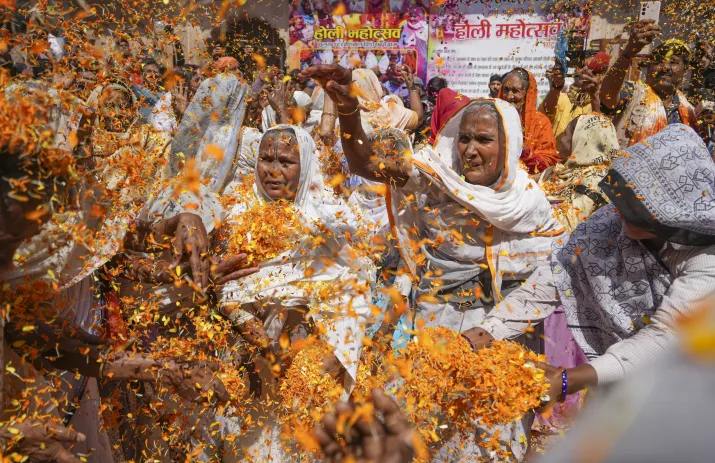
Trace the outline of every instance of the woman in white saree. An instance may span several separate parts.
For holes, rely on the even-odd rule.
[[[221,299],[222,311],[234,319],[248,312],[261,319],[267,335],[275,341],[295,314],[308,312],[306,317],[325,328],[324,339],[335,351],[323,362],[327,371],[344,372],[344,389],[349,393],[354,385],[371,296],[368,283],[374,278],[374,269],[369,259],[360,255],[348,240],[358,233],[359,219],[347,204],[335,196],[331,188],[325,185],[318,162],[315,143],[307,132],[296,126],[279,125],[267,131],[262,138],[255,170],[255,183],[244,200],[236,204],[225,219],[228,226],[254,205],[292,199],[301,229],[297,231],[297,246],[274,258],[258,264],[259,272],[242,280],[223,286]],[[262,461],[273,457],[277,461],[288,461],[279,437],[280,428],[273,418],[266,420],[266,413],[271,415],[275,412],[269,407],[258,414],[268,423],[261,437],[242,436],[240,446],[245,454]],[[330,288],[327,292],[315,291],[319,288]]]
[[[478,337],[478,329],[497,302],[520,285],[538,266],[546,264],[554,238],[563,233],[544,194],[518,165],[523,139],[517,111],[502,100],[475,100],[457,113],[445,124],[434,145],[412,153],[402,131],[388,132],[403,148],[391,152],[376,153],[362,128],[358,100],[350,94],[351,74],[338,66],[321,66],[304,71],[303,77],[315,78],[338,104],[343,149],[352,171],[362,176],[391,186],[388,197],[390,222],[398,239],[398,246],[413,278],[416,318],[424,321],[425,326],[442,326]],[[481,439],[494,433],[495,429],[482,429],[475,422],[475,433],[465,438],[444,435],[441,448],[435,449],[435,461],[474,461],[480,458],[490,458],[490,453],[478,444]],[[530,420],[526,418],[522,421],[499,428],[499,442],[514,460],[521,460],[526,453]],[[475,346],[479,339],[469,339]]]

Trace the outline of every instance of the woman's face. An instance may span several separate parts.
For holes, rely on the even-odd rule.
[[[511,74],[502,82],[502,95],[503,99],[511,104],[521,113],[526,99],[527,90],[522,81],[517,75]]]
[[[148,87],[153,88],[161,85],[161,73],[160,69],[158,65],[152,64],[148,64],[143,67],[142,74],[143,79],[145,83]]]
[[[501,144],[498,121],[491,109],[484,107],[466,114],[461,118],[457,145],[462,174],[468,183],[477,185],[488,186],[496,182],[504,169],[505,161],[505,150],[499,148]]]
[[[111,88],[102,92],[99,108],[100,124],[106,130],[113,132],[125,132],[133,122],[131,98],[127,92]]]
[[[270,199],[274,200],[281,199],[293,200],[297,192],[301,169],[298,143],[295,135],[288,131],[272,131],[262,139],[259,149],[259,156],[257,166],[257,177],[263,189]]]

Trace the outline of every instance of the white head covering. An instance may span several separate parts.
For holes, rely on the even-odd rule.
[[[237,155],[239,138],[245,112],[245,98],[248,86],[231,73],[223,73],[203,81],[188,107],[172,142],[172,168],[175,174],[180,154],[186,159],[196,158],[201,170],[201,179],[210,179],[209,188],[212,192],[218,192],[226,186],[234,169],[233,165]]]
[[[355,235],[358,229],[359,219],[348,205],[334,195],[332,189],[325,185],[318,160],[314,141],[306,131],[296,126],[280,125],[267,131],[264,137],[276,131],[291,131],[296,137],[300,151],[300,172],[299,185],[294,202],[297,211],[304,225],[327,238],[326,242],[315,248],[311,236],[304,236],[295,250],[286,252],[280,256],[259,264],[260,271],[244,279],[226,284],[222,289],[222,303],[232,305],[245,304],[258,301],[279,301],[283,307],[309,306],[315,311],[314,318],[329,320],[328,342],[335,348],[335,354],[344,365],[352,378],[356,378],[357,366],[364,330],[364,319],[369,316],[370,294],[356,291],[357,284],[364,284],[374,280],[374,268],[368,258],[359,257],[346,238],[346,232]],[[258,202],[272,201],[261,187],[260,181],[257,177],[253,189],[255,196],[252,200],[237,203],[227,217],[227,224]],[[301,285],[309,282],[339,285],[343,288],[339,296],[328,301],[322,300]],[[319,223],[332,233],[327,237],[314,226]]]
[[[306,93],[302,91],[294,91],[293,97],[296,103],[299,108],[304,109],[313,104],[311,96]]]
[[[459,171],[459,165],[457,145],[460,123],[465,112],[471,105],[465,107],[448,120],[438,135],[434,147],[426,147],[413,155],[412,161],[419,174],[428,177],[450,200],[459,205],[451,214],[473,213],[482,226],[486,225],[483,245],[472,245],[468,261],[474,261],[474,272],[479,273],[482,269],[479,264],[486,261],[492,274],[493,293],[498,296],[504,274],[523,275],[545,261],[550,253],[553,237],[563,232],[544,193],[518,165],[522,150],[523,138],[519,113],[504,100],[489,100],[496,108],[502,120],[506,139],[506,158],[504,170],[495,184],[490,186],[475,185],[466,182]],[[423,206],[415,202],[414,195],[406,196],[398,189],[391,196],[392,213],[403,256],[414,275],[419,276],[418,264],[421,260],[411,245],[416,242],[413,230],[428,226],[420,217],[426,212]],[[465,256],[449,256],[447,248],[441,247],[442,259],[464,262]],[[455,217],[445,217],[444,224],[458,226],[462,219]]]

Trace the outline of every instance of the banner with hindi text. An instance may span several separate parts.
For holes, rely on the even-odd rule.
[[[429,77],[440,75],[447,79],[450,88],[471,97],[487,97],[489,78],[495,74],[503,74],[516,67],[521,67],[530,71],[535,77],[539,87],[539,94],[542,98],[549,88],[545,73],[554,64],[554,47],[559,31],[567,25],[549,16],[544,9],[543,2],[533,1],[526,5],[516,0],[504,0],[499,3],[447,4],[432,7],[431,15],[428,70]]]

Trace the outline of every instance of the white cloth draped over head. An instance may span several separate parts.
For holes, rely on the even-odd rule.
[[[278,116],[275,110],[269,105],[263,109],[261,115],[262,131],[265,133],[273,126],[277,125],[278,120]]]
[[[523,139],[519,115],[515,109],[503,100],[476,100],[449,119],[438,135],[434,148],[426,147],[412,155],[413,173],[405,187],[391,191],[391,219],[402,255],[414,276],[421,278],[421,267],[438,268],[444,273],[438,278],[447,288],[451,279],[455,289],[484,270],[487,265],[491,274],[493,294],[499,298],[503,279],[522,280],[532,272],[536,266],[545,263],[550,252],[553,238],[563,232],[543,192],[518,165],[522,150]],[[471,106],[480,104],[493,104],[501,118],[506,138],[506,155],[504,171],[494,185],[486,186],[467,183],[461,174],[457,146],[460,122]],[[424,237],[442,237],[446,229],[461,235],[464,242],[452,243],[449,238],[437,248],[422,244]],[[436,188],[435,201],[425,207],[427,188]]]
[[[295,91],[293,94],[293,98],[298,108],[304,109],[313,104],[312,98],[306,93],[302,91]]]
[[[355,69],[352,73],[352,79],[358,90],[358,100],[361,106],[361,118],[377,128],[396,128],[404,130],[416,124],[417,116],[415,112],[405,107],[401,99],[393,95],[386,96],[378,78],[371,69]]]
[[[151,173],[141,170],[147,177],[141,185],[127,183],[127,162],[121,158],[130,151],[139,149],[141,154],[149,154],[150,149],[160,157],[167,145],[149,140],[150,136],[133,126],[124,133],[111,133],[114,138],[123,142],[111,146],[113,150],[97,161],[96,178],[87,178],[71,188],[67,195],[72,201],[63,213],[55,212],[37,235],[21,245],[16,253],[14,266],[1,274],[0,279],[20,284],[24,281],[41,279],[54,280],[62,293],[73,292],[74,296],[65,302],[68,306],[74,304],[74,321],[89,330],[89,311],[93,303],[93,295],[84,291],[75,294],[80,286],[90,287],[88,279],[92,273],[111,259],[119,250],[132,220],[137,217],[144,202],[154,197],[162,187],[162,180],[166,175],[157,159],[147,157],[147,165]],[[135,101],[133,94],[128,88],[120,84],[111,84],[94,89],[88,100],[88,104],[97,111],[101,95],[107,88],[125,92]],[[97,207],[107,211],[104,219],[91,212]]]
[[[173,173],[177,173],[180,156],[187,160],[195,157],[200,168],[202,180],[209,180],[208,187],[213,192],[217,192],[225,187],[234,171],[234,162],[236,158],[245,110],[248,86],[232,73],[223,73],[203,81],[185,112],[172,143],[172,156],[171,165]]]
[[[222,290],[222,304],[230,305],[278,303],[285,308],[307,306],[313,310],[313,318],[326,323],[328,329],[327,342],[335,348],[335,355],[343,364],[353,380],[356,378],[357,367],[364,329],[365,318],[369,316],[369,303],[371,296],[368,290],[356,290],[357,285],[366,286],[374,279],[374,269],[370,260],[359,256],[346,239],[346,233],[354,234],[358,229],[359,219],[347,204],[335,196],[333,190],[324,183],[317,156],[315,143],[306,131],[296,126],[280,125],[269,130],[264,137],[287,131],[295,134],[300,152],[300,172],[299,185],[294,202],[299,217],[303,225],[324,237],[327,241],[314,248],[311,236],[303,236],[296,249],[259,264],[260,271],[246,278],[226,284]],[[265,203],[270,201],[256,176],[253,192],[255,196],[252,200],[236,204],[227,217],[227,224],[257,203]],[[306,291],[304,283],[328,284],[333,288],[340,288],[339,292],[328,301],[317,299],[314,292]],[[330,231],[329,236],[317,230],[316,223]]]

